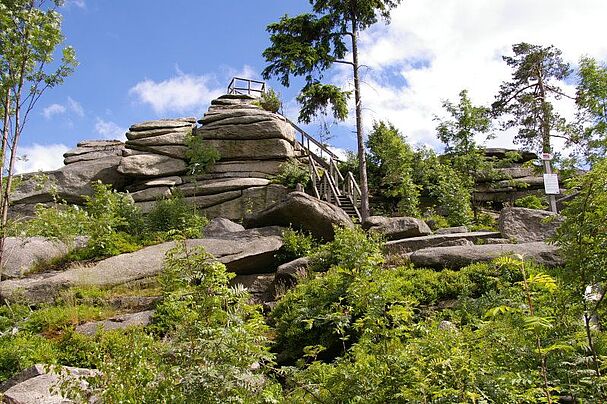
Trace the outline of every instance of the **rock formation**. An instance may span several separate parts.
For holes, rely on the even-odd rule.
[[[271,178],[280,171],[280,166],[300,153],[295,146],[294,130],[282,116],[264,110],[256,104],[256,98],[245,95],[224,95],[213,101],[197,126],[195,118],[178,118],[147,121],[132,125],[126,134],[127,142],[99,140],[82,142],[64,155],[65,166],[56,171],[39,174],[24,174],[20,185],[12,195],[12,215],[28,216],[32,214],[35,204],[52,202],[55,198],[76,204],[84,203],[83,196],[92,194],[91,183],[98,180],[120,191],[130,191],[134,201],[145,211],[149,210],[156,199],[168,197],[177,192],[185,197],[186,201],[197,206],[208,218],[221,217],[239,220],[248,212],[260,211],[283,198],[287,192],[286,187],[271,183]],[[189,136],[201,136],[206,144],[216,149],[221,157],[206,173],[193,176],[188,174],[187,141]]]

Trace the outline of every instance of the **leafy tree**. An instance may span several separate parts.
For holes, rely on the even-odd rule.
[[[600,65],[595,59],[587,57],[581,57],[579,65],[579,82],[577,86],[576,101],[578,109],[578,115],[584,128],[580,132],[580,137],[577,143],[581,143],[582,149],[586,159],[591,163],[596,161],[599,157],[604,157],[607,151],[607,65],[604,64]]]
[[[61,15],[55,10],[62,4],[62,0],[0,0],[0,109],[2,113],[2,145],[0,149],[0,177],[2,185],[0,205],[1,214],[0,257],[1,262],[14,171],[19,141],[28,117],[43,93],[48,89],[61,84],[66,77],[72,73],[77,63],[74,50],[69,46],[62,48],[62,59],[58,66],[51,68],[54,52],[64,39],[61,29]]]
[[[598,311],[602,305],[607,277],[607,223],[605,219],[607,215],[607,160],[603,159],[596,164],[591,171],[574,181],[574,186],[579,190],[579,194],[566,206],[562,213],[565,218],[564,222],[558,227],[556,238],[566,262],[566,270],[562,272],[566,280],[574,289],[574,295],[579,303],[583,305],[585,328],[588,346],[592,356],[597,376],[601,375],[601,366],[593,338],[593,331],[591,327],[591,319],[596,318]],[[587,290],[589,286],[601,290],[600,299],[592,301],[588,299]]]
[[[413,182],[413,168],[414,152],[396,128],[392,124],[381,121],[373,123],[373,129],[368,138],[366,145],[369,150],[368,158],[369,162],[369,177],[374,189],[378,190],[382,198],[388,201],[390,211],[397,211],[401,214],[413,216],[419,216],[419,186]]]
[[[469,98],[467,90],[462,90],[459,94],[459,101],[457,105],[447,100],[443,101],[443,107],[450,115],[451,119],[434,118],[439,122],[437,128],[438,139],[446,145],[445,150],[452,162],[454,167],[465,176],[469,186],[473,187],[475,178],[480,170],[485,169],[486,163],[482,148],[477,143],[475,138],[480,135],[485,134],[489,131],[491,126],[490,109],[482,106],[474,106]]]
[[[267,27],[272,45],[264,51],[263,55],[269,64],[262,73],[265,78],[277,77],[284,86],[289,86],[291,76],[303,76],[306,83],[297,99],[301,105],[299,120],[309,123],[313,117],[331,107],[333,115],[337,120],[344,120],[347,115],[347,100],[350,94],[334,85],[321,83],[323,73],[337,63],[351,65],[353,72],[359,166],[361,189],[361,212],[363,219],[368,216],[368,192],[360,90],[358,43],[359,33],[382,19],[388,22],[392,8],[400,4],[401,0],[310,0],[313,12],[292,17],[285,15],[279,22],[271,24]],[[352,51],[352,60],[345,60],[348,50]],[[350,38],[349,49],[345,39]]]
[[[564,94],[558,85],[558,81],[564,80],[570,73],[570,66],[562,60],[561,51],[553,46],[544,47],[525,43],[519,43],[512,46],[514,56],[503,56],[503,60],[513,69],[512,80],[501,84],[499,93],[492,105],[493,113],[498,116],[506,114],[507,119],[503,124],[504,128],[518,127],[518,133],[514,140],[523,145],[534,149],[539,148],[546,153],[552,152],[551,137],[561,137],[568,138],[564,132],[565,120],[554,109],[553,100],[561,98]]]

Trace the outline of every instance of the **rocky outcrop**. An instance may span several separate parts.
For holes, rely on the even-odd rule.
[[[7,237],[5,240],[4,249],[2,255],[2,265],[0,269],[0,279],[14,278],[18,278],[31,271],[37,265],[49,262],[54,259],[59,258],[68,253],[68,246],[63,242],[40,237],[21,238],[13,237]]]
[[[141,312],[125,314],[113,317],[105,320],[92,322],[81,324],[75,327],[75,331],[79,333],[91,336],[95,335],[99,330],[108,331],[138,326],[146,326],[150,324],[154,311],[151,310]]]
[[[62,290],[76,286],[92,286],[104,288],[141,281],[159,274],[162,270],[166,252],[175,246],[173,241],[144,248],[138,251],[109,258],[98,262],[90,266],[76,266],[62,272],[42,273],[28,278],[7,280],[0,283],[0,300],[16,301],[34,303],[51,302]],[[187,240],[187,245],[191,247],[202,246],[230,271],[240,274],[269,273],[274,272],[279,263],[275,256],[282,245],[282,229],[278,227],[268,227],[218,235],[214,238]]]
[[[423,236],[432,234],[431,230],[423,220],[411,217],[394,217],[370,216],[362,224],[363,229],[379,233],[385,236],[388,240],[392,240],[412,237]]]
[[[439,247],[422,249],[414,252],[410,255],[410,259],[413,264],[419,267],[426,267],[438,269],[448,268],[453,269],[458,269],[475,262],[486,262],[505,255],[520,255],[525,259],[549,267],[557,267],[562,265],[563,263],[556,246],[551,245],[541,242],[531,242],[533,243],[510,244],[476,245]]]
[[[274,277],[274,289],[282,287],[288,288],[292,287],[298,282],[300,277],[305,276],[312,263],[312,259],[308,257],[302,257],[284,264],[283,264],[278,267]]]
[[[558,226],[562,223],[562,218],[549,211],[515,207],[510,207],[502,209],[498,222],[500,232],[504,237],[520,243],[546,240],[555,235]]]
[[[446,234],[461,233],[465,233],[469,231],[467,227],[465,226],[455,226],[457,227],[452,227],[440,228],[436,230],[435,229],[435,234]]]
[[[434,247],[449,241],[464,239],[473,242],[487,238],[495,238],[500,236],[500,233],[496,232],[469,232],[465,233],[455,233],[438,235],[434,235],[415,237],[398,240],[389,241],[385,243],[385,247],[386,253],[394,255],[399,255],[430,247]]]
[[[59,387],[60,383],[68,381],[74,381],[79,387],[85,391],[89,385],[85,379],[99,375],[99,371],[90,369],[61,366],[54,366],[41,364],[37,364],[29,368],[24,370],[5,382],[0,387],[0,393],[3,393],[2,402],[12,404],[71,403],[72,401],[62,396],[59,391]],[[93,398],[90,402],[97,402]]]
[[[219,237],[226,235],[228,233],[234,233],[246,230],[243,226],[228,219],[222,217],[218,217],[213,219],[205,226],[204,231],[204,236],[208,238]]]
[[[276,225],[288,227],[289,226],[309,233],[315,237],[329,241],[334,240],[334,226],[349,227],[353,227],[352,219],[339,207],[313,197],[302,192],[292,192],[287,195],[285,199],[261,211],[246,216],[243,223],[246,228],[251,228]]]
[[[147,212],[156,200],[179,193],[209,218],[220,216],[241,221],[246,212],[261,210],[283,198],[287,189],[269,182],[280,170],[281,165],[301,153],[294,148],[295,141],[294,128],[281,116],[264,110],[256,104],[257,98],[244,95],[226,95],[213,100],[207,112],[199,121],[202,126],[197,126],[195,118],[175,118],[146,121],[132,125],[126,134],[127,141],[84,141],[64,155],[66,166],[57,171],[44,173],[44,177],[32,174],[26,175],[12,198],[12,215],[31,216],[37,203],[50,203],[56,197],[69,203],[80,204],[84,202],[83,196],[92,194],[91,183],[98,180],[113,187],[116,191],[130,191],[135,202]],[[188,175],[187,150],[190,136],[201,137],[205,144],[219,151],[220,159],[204,173],[193,177]]]

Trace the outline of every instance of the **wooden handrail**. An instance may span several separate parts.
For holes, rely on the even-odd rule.
[[[296,131],[300,133],[301,137],[301,145],[308,150],[310,150],[309,143],[311,142],[321,150],[321,152],[326,153],[330,158],[335,160],[340,161],[339,157],[333,152],[332,152],[325,146],[294,123],[286,117],[283,116],[287,123],[289,123]],[[308,143],[308,147],[306,147],[306,143]]]
[[[262,81],[244,78],[238,77],[233,77],[228,86],[227,90],[227,94],[240,94],[253,95],[252,92],[256,95],[260,96],[265,93],[266,89],[266,83]],[[238,87],[237,82],[240,81],[245,82],[246,87]],[[253,84],[254,85],[258,85],[259,88],[254,88]]]

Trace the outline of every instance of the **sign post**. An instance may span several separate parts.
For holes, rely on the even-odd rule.
[[[558,178],[557,174],[552,173],[551,165],[551,161],[553,157],[551,153],[542,153],[541,159],[543,163],[544,171],[544,183],[545,193],[548,197],[550,206],[550,210],[554,213],[558,213],[556,202],[556,195],[560,194],[560,190]]]

